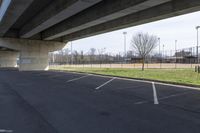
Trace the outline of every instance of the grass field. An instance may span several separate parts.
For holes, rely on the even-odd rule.
[[[115,76],[119,76],[132,78],[147,79],[155,80],[172,82],[177,83],[195,85],[199,85],[200,87],[200,74],[194,72],[194,69],[153,69],[145,69],[145,71],[141,71],[141,69],[120,68],[78,68],[70,67],[58,66],[56,67],[50,67],[50,69],[55,70],[56,70],[75,71],[80,72],[92,73],[108,75]]]

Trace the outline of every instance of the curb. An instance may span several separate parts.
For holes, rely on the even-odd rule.
[[[116,76],[104,74],[100,74],[89,72],[91,73],[83,72],[75,71],[61,70],[50,70],[48,71],[61,72],[69,72],[83,74],[90,74],[102,76],[115,77],[121,78],[124,79],[130,79],[143,81],[152,82],[162,83],[166,84],[179,85],[189,87],[195,87],[200,88],[200,85],[196,85],[190,84],[180,83],[169,81],[156,80],[143,78],[134,78],[122,76]]]

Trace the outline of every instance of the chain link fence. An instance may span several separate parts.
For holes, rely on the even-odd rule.
[[[83,51],[79,52],[75,51],[72,52],[67,49],[66,49],[52,53],[49,53],[49,62],[50,66],[55,67],[72,67],[93,68],[142,68],[142,63],[141,65],[142,59],[133,51],[128,51],[126,54],[126,57],[124,57],[125,54],[121,53],[115,54],[103,52],[99,53],[91,52],[83,53]],[[200,54],[197,54],[197,47],[191,47],[187,48],[174,50],[169,50],[155,51],[146,57],[145,62],[145,68],[171,68],[169,69],[176,68],[194,68],[199,64],[200,60],[199,61]],[[200,50],[199,46],[198,51]]]

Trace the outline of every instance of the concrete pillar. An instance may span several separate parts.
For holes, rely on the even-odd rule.
[[[19,56],[19,52],[13,51],[0,51],[0,67],[4,67],[2,68],[7,67],[17,67],[17,59]]]
[[[4,38],[0,38],[0,45],[1,47],[5,47],[19,51],[19,70],[22,71],[42,70],[48,70],[48,53],[54,51],[62,49],[65,45],[65,43],[50,41],[29,40],[27,39],[20,39]]]
[[[19,69],[20,71],[37,70],[48,70],[48,51],[49,53],[48,45],[44,44],[40,42],[39,44],[38,42],[33,44],[31,43],[22,45],[24,46],[22,47],[21,47],[19,59]]]

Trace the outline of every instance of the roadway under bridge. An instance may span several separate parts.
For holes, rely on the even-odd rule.
[[[200,10],[200,0],[66,0],[0,0],[0,47],[5,50],[0,50],[0,67],[15,67],[17,58],[19,58],[19,68],[21,71],[26,70],[48,70],[48,53],[57,50],[62,49],[68,41],[71,41],[120,29],[128,27],[142,24],[154,21],[176,16],[197,11]],[[9,60],[8,62],[4,60]],[[8,55],[10,56],[3,56]]]

